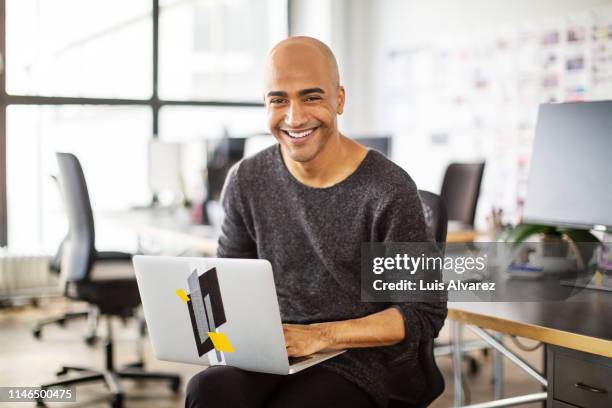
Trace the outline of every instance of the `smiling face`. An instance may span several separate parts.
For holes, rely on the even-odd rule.
[[[342,113],[344,102],[344,89],[339,86],[337,66],[332,53],[325,45],[314,39],[297,37],[293,37],[282,42],[271,51],[266,68],[265,85],[265,102],[269,129],[281,145],[284,156],[296,162],[305,163],[312,161],[323,151],[331,139],[338,136],[336,116]]]

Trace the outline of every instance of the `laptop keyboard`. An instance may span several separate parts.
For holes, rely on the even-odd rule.
[[[290,366],[308,360],[312,358],[312,356],[302,356],[300,357],[288,357],[288,361]]]

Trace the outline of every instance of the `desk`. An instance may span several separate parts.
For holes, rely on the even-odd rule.
[[[484,329],[540,341],[548,345],[561,347],[558,352],[562,354],[566,350],[590,354],[574,354],[585,361],[594,355],[607,360],[612,358],[612,294],[600,291],[583,290],[574,301],[540,303],[532,302],[454,302],[449,304],[449,318],[453,323],[453,339],[462,339],[462,325],[466,325],[495,349],[499,358],[503,354],[550,390],[554,373],[554,364],[549,364],[548,380],[504,347],[499,340],[487,333]],[[217,232],[210,227],[189,224],[187,218],[168,211],[150,210],[141,210],[112,214],[112,220],[139,232],[179,240],[192,249],[213,256],[217,245]],[[486,408],[508,406],[548,399],[548,407],[575,407],[555,403],[551,393],[543,392],[524,396],[513,397],[488,403],[471,405],[472,408]],[[455,406],[461,405],[462,397],[461,379],[462,343],[458,340],[453,347],[453,360],[455,384]],[[453,233],[457,242],[466,242],[469,235],[476,237],[475,231]],[[529,290],[534,291],[541,282],[529,281]],[[495,367],[501,383],[501,364]],[[554,361],[556,350],[549,353],[549,360]]]
[[[144,208],[135,210],[106,212],[99,215],[102,222],[108,222],[128,228],[140,234],[174,239],[185,244],[191,250],[210,256],[215,256],[219,232],[210,226],[200,225],[195,225],[189,222],[189,214],[176,209],[162,209]],[[447,243],[462,243],[471,242],[484,234],[478,231],[470,229],[464,229],[457,227],[449,231],[447,235]]]
[[[465,243],[472,242],[478,237],[484,235],[476,230],[462,230],[460,231],[451,231],[447,233],[447,238],[446,243]]]
[[[526,302],[522,303],[486,302],[456,302],[449,304],[449,318],[453,323],[453,339],[461,339],[461,328],[464,323],[499,352],[503,354],[537,380],[552,393],[540,393],[508,398],[495,402],[471,405],[478,408],[508,406],[508,403],[524,403],[547,399],[549,407],[563,406],[571,407],[579,405],[566,405],[557,402],[551,391],[555,374],[554,360],[556,355],[569,352],[577,361],[594,360],[598,367],[609,365],[612,377],[612,294],[601,291],[584,290],[574,300],[562,302]],[[547,379],[509,351],[496,339],[483,329],[493,330],[500,333],[532,339],[557,347],[549,348]],[[461,340],[455,342],[453,354],[455,386],[455,406],[459,406],[462,402],[461,375]]]
[[[169,239],[174,239],[185,244],[188,249],[213,257],[216,253],[218,233],[213,227],[202,225],[195,225],[189,222],[188,215],[168,209],[139,209],[137,210],[109,212],[102,214],[101,219],[133,230],[140,234]],[[449,231],[447,238],[447,243],[459,243],[472,242],[483,234],[474,230],[460,230]]]
[[[140,236],[147,236],[162,240],[169,240],[178,242],[188,250],[207,256],[215,256],[217,247],[218,232],[214,227],[203,225],[197,225],[190,222],[189,213],[180,210],[162,209],[140,209],[136,210],[107,212],[99,215],[102,222],[108,222],[134,231]]]
[[[473,225],[469,225],[456,221],[451,220],[448,222],[446,242],[449,243],[464,243],[476,241],[475,240],[480,237],[487,236],[487,233],[475,230]]]

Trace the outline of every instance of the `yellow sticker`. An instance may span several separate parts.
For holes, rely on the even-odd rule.
[[[188,302],[190,299],[183,289],[177,289],[176,292],[177,296],[184,302]]]
[[[220,332],[207,332],[212,341],[214,346],[217,351],[230,352],[234,352],[234,350],[228,339],[224,333]]]

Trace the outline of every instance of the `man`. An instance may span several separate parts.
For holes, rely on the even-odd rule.
[[[212,367],[195,376],[188,385],[186,407],[363,407],[386,406],[388,396],[388,364],[400,355],[415,362],[415,376],[420,376],[415,354],[419,340],[436,336],[446,316],[446,304],[407,303],[393,304],[360,302],[360,250],[362,242],[424,242],[429,240],[416,187],[405,172],[378,152],[370,151],[339,133],[336,118],[344,110],[345,90],[340,84],[337,63],[330,49],[318,40],[306,37],[291,37],[276,45],[269,54],[265,71],[265,103],[269,129],[279,143],[237,164],[228,176],[222,200],[225,214],[218,250],[218,257],[263,258],[272,263],[284,329],[287,351],[290,356],[303,356],[325,349],[350,349],[343,354],[293,375],[282,376],[249,372],[230,367]]]

